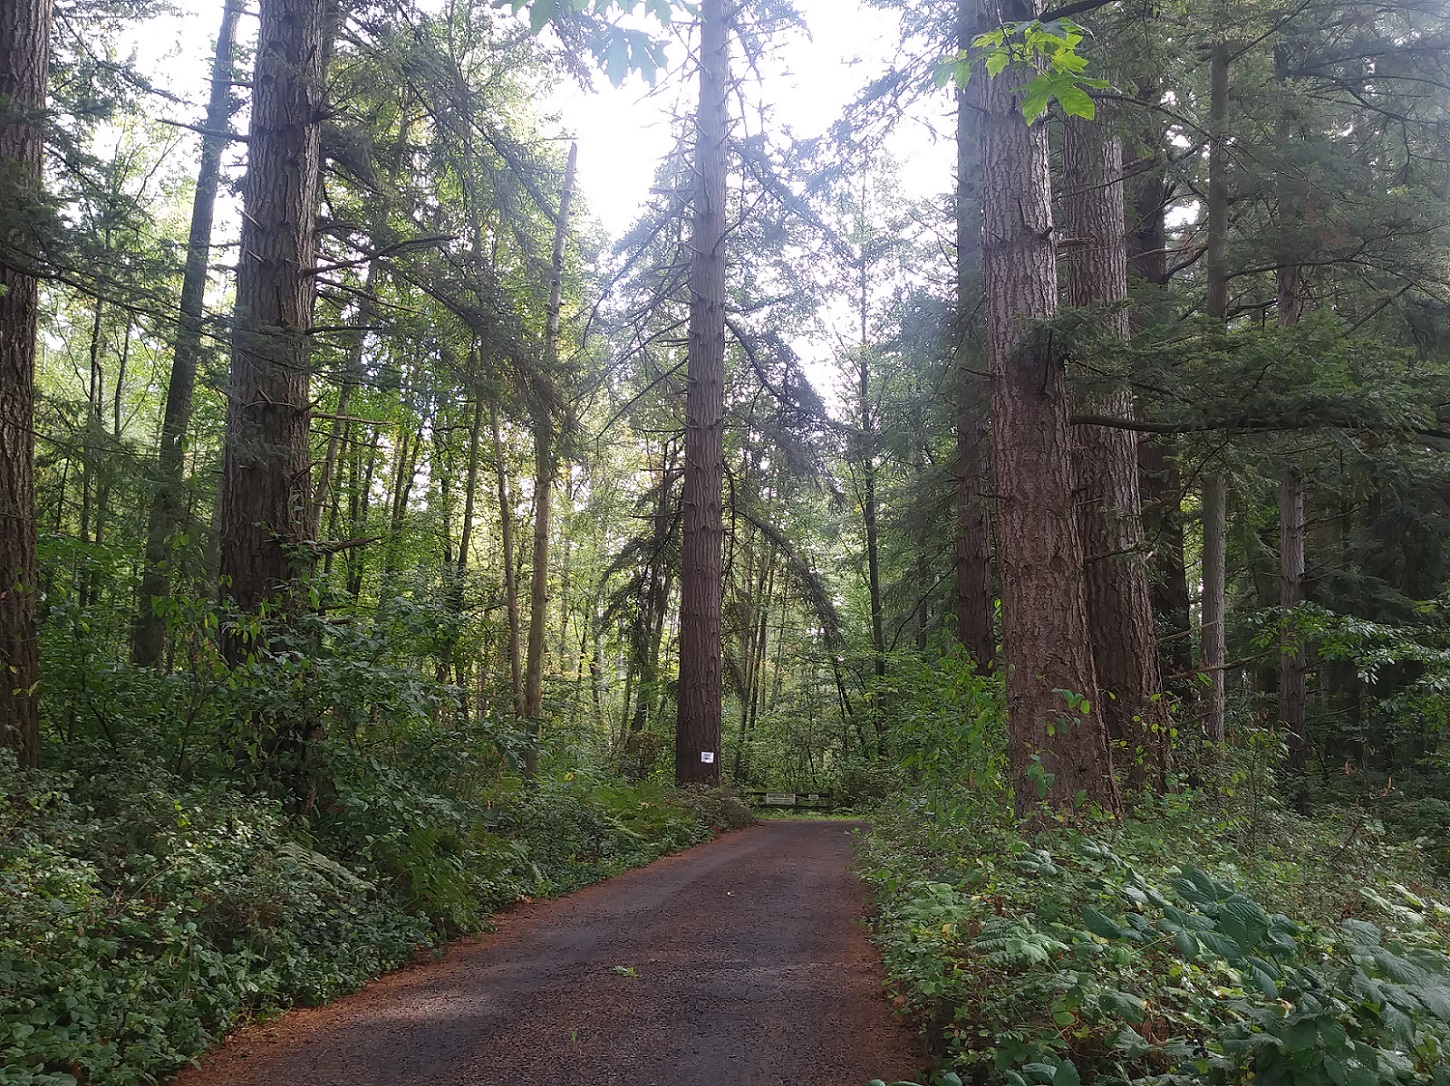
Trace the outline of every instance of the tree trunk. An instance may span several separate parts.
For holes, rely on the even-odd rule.
[[[535,411],[535,507],[530,617],[525,678],[524,714],[530,721],[539,721],[542,715],[542,682],[548,607],[549,548],[551,524],[552,492],[558,468],[556,437],[547,408]],[[553,248],[549,296],[547,305],[544,353],[545,380],[553,382],[559,363],[564,262],[577,165],[577,145],[571,145],[560,201]]]
[[[204,298],[208,275],[212,227],[221,169],[221,161],[232,116],[231,90],[235,75],[234,42],[236,26],[243,7],[242,0],[225,0],[213,61],[210,96],[204,124],[209,134],[202,137],[180,300],[178,325],[162,423],[156,485],[151,501],[144,562],[132,640],[132,658],[137,665],[154,668],[161,665],[166,625],[157,605],[169,598],[172,583],[167,559],[172,538],[184,522],[184,463],[197,369],[202,353]]]
[[[686,444],[683,519],[679,686],[675,751],[675,774],[678,784],[719,784],[720,774],[722,693],[721,622],[723,539],[722,487],[724,466],[726,157],[729,48],[725,0],[701,0],[700,82],[694,161],[696,179],[689,272],[691,299],[687,356]]]
[[[261,0],[236,300],[221,505],[221,571],[238,606],[254,614],[263,602],[276,598],[302,569],[293,547],[307,538],[310,462],[309,330],[314,296],[320,125],[323,109],[324,0]],[[232,645],[232,658],[239,658],[240,645]]]
[[[875,461],[876,441],[870,401],[869,368],[866,351],[865,263],[863,242],[861,315],[862,333],[858,380],[860,440],[861,506],[866,545],[868,598],[870,609],[873,672],[878,684],[878,695],[871,700],[872,722],[876,735],[877,755],[884,758],[886,752],[886,721],[880,694],[887,671],[883,605],[880,580],[879,540]]]
[[[310,502],[310,329],[314,296],[321,120],[324,113],[324,49],[326,0],[261,0],[239,255],[220,507],[220,578],[238,607],[246,614],[257,614],[266,603],[284,599],[309,563],[297,549],[308,537]],[[314,749],[322,728],[320,719],[278,714],[260,722],[270,767],[300,811],[312,809],[319,781]],[[225,641],[226,658],[237,665],[249,651],[245,640],[232,634]]]
[[[1146,434],[1138,444],[1143,539],[1147,549],[1146,561],[1151,572],[1150,589],[1156,622],[1168,635],[1159,641],[1160,659],[1171,674],[1183,677],[1166,683],[1176,696],[1187,699],[1193,688],[1188,676],[1193,664],[1189,592],[1184,554],[1182,503],[1183,489],[1172,437]],[[1161,124],[1150,121],[1140,131],[1139,158],[1124,170],[1129,178],[1129,207],[1132,218],[1127,234],[1129,272],[1142,285],[1154,289],[1146,306],[1136,308],[1129,321],[1139,330],[1151,323],[1159,300],[1170,280],[1165,209],[1172,192],[1165,161],[1166,136]],[[1144,104],[1155,101],[1162,85],[1156,78],[1137,87],[1136,98]]]
[[[1150,585],[1141,552],[1141,509],[1137,436],[1130,429],[1079,426],[1077,433],[1078,522],[1085,555],[1086,596],[1102,716],[1114,749],[1114,762],[1130,789],[1165,788],[1172,763],[1170,724],[1162,694]],[[1063,138],[1067,192],[1064,200],[1065,228],[1077,245],[1066,265],[1065,285],[1068,303],[1076,307],[1113,306],[1104,316],[1112,334],[1123,341],[1129,337],[1126,231],[1121,143],[1100,122],[1069,118]],[[1131,391],[1122,387],[1085,406],[1085,411],[1131,421],[1136,411]]]
[[[1201,614],[1201,669],[1209,678],[1203,708],[1204,735],[1212,742],[1223,742],[1226,736],[1226,576],[1227,486],[1221,475],[1206,475],[1202,487],[1204,557]],[[1207,236],[1207,287],[1206,310],[1209,317],[1221,322],[1227,320],[1228,298],[1227,240],[1229,225],[1227,115],[1229,100],[1229,46],[1221,43],[1212,47],[1210,58],[1209,180]]]
[[[1014,66],[985,84],[982,124],[984,195],[984,257],[988,306],[988,345],[996,470],[998,561],[1001,577],[1009,720],[1009,762],[1017,809],[1030,812],[1039,795],[1056,807],[1070,807],[1078,795],[1112,813],[1121,809],[1098,699],[1087,618],[1082,549],[1074,508],[1070,408],[1063,364],[1049,338],[1022,323],[1051,318],[1057,308],[1057,274],[1052,217],[1047,123],[1024,124],[1019,97],[1031,73]],[[1015,4],[1010,18],[1033,16],[1037,7]],[[1010,17],[997,5],[999,21]]]
[[[987,388],[978,373],[985,369],[981,340],[977,331],[982,299],[982,207],[979,120],[981,78],[957,90],[957,140],[958,168],[956,202],[957,241],[955,355],[957,370],[957,456],[956,595],[957,635],[981,672],[989,670],[996,659],[996,642],[990,560],[990,471]],[[979,0],[958,0],[958,45],[965,50],[977,33],[980,22]]]
[[[310,533],[315,540],[320,530],[323,510],[327,507],[342,443],[345,438],[348,426],[347,417],[352,395],[361,374],[367,329],[373,320],[378,263],[375,259],[369,263],[358,305],[353,317],[356,328],[350,333],[345,373],[342,377],[335,414],[339,417],[333,422],[315,490],[310,520]]]
[[[1289,750],[1288,766],[1290,799],[1301,814],[1307,811],[1308,739],[1306,729],[1306,668],[1304,647],[1300,644],[1292,613],[1304,599],[1305,548],[1305,499],[1303,474],[1293,463],[1285,471],[1280,490],[1280,574],[1281,650],[1278,683],[1278,706],[1280,726]],[[1281,254],[1277,276],[1277,314],[1279,327],[1289,329],[1300,321],[1304,305],[1302,260],[1306,255],[1298,232],[1302,227],[1304,208],[1297,179],[1289,173],[1288,163],[1294,140],[1295,111],[1288,85],[1290,57],[1288,44],[1275,49],[1275,67],[1281,98],[1276,127],[1276,143],[1281,162],[1278,184],[1277,224]]]
[[[1202,487],[1203,537],[1203,593],[1201,607],[1201,668],[1208,680],[1204,718],[1204,733],[1209,742],[1220,743],[1226,740],[1225,607],[1227,520],[1227,486],[1222,475],[1204,476]]]
[[[16,751],[21,767],[40,766],[38,637],[36,613],[38,579],[36,510],[34,484],[34,386],[39,296],[38,281],[31,272],[42,245],[38,236],[44,145],[41,116],[45,106],[51,18],[51,0],[9,0],[0,6],[0,382],[0,740]]]
[[[520,645],[520,619],[513,525],[512,499],[510,493],[506,458],[500,429],[497,405],[490,402],[489,412],[499,506],[507,623],[507,647],[509,660],[512,703],[511,708],[515,715],[524,717],[523,687]]]
[[[360,488],[355,489],[349,500],[351,529],[349,534],[353,538],[361,537],[368,518],[372,487],[378,458],[378,439],[369,431],[367,437],[367,463]],[[356,602],[360,596],[364,571],[364,554],[362,548],[350,548],[347,553],[347,575],[346,594]],[[360,448],[356,453],[361,459],[362,453]]]

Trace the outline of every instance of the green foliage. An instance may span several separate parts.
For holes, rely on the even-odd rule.
[[[966,784],[974,796],[997,796],[1006,778],[1005,693],[1000,674],[981,676],[967,651],[954,642],[935,652],[896,654],[889,659],[886,676],[870,685],[871,698],[880,704],[892,723],[889,740],[893,759],[906,772],[908,781],[936,795],[950,795],[957,784]]]
[[[666,64],[665,43],[642,31],[620,26],[612,19],[617,14],[630,14],[640,10],[663,27],[671,26],[676,0],[493,0],[495,8],[507,8],[516,14],[527,7],[532,32],[538,34],[545,26],[587,21],[589,25],[588,46],[612,83],[618,86],[632,73],[638,73],[652,84]],[[681,2],[681,6],[693,15],[696,5]]]
[[[1408,887],[1424,877],[1414,850],[1387,848],[1382,840],[1336,839],[1333,826],[1283,816],[1273,837],[1248,842],[1237,813],[1179,796],[1121,826],[1055,827],[1028,836],[1007,818],[936,818],[923,803],[878,818],[864,867],[882,905],[878,925],[884,955],[905,1004],[939,1033],[958,1072],[1013,1086],[1077,1081],[1148,1086],[1254,1083],[1290,1086],[1450,1082],[1444,1054],[1450,1042],[1450,915],[1441,890]]]
[[[980,62],[989,78],[995,78],[1010,67],[1026,68],[1038,72],[1025,86],[1020,108],[1029,126],[1043,115],[1055,99],[1067,115],[1092,120],[1096,115],[1096,105],[1087,90],[1109,88],[1108,80],[1083,76],[1090,61],[1077,52],[1077,46],[1085,39],[1085,31],[1071,20],[1059,19],[1044,23],[1038,20],[1009,23],[973,38],[972,47],[938,63],[936,77],[939,86],[954,79],[964,86],[970,79],[973,67]]]
[[[489,912],[524,897],[560,893],[708,838],[716,825],[738,824],[740,804],[723,793],[680,796],[661,784],[629,785],[569,776],[526,791],[515,780],[476,810],[442,789],[431,772],[333,747],[328,754],[336,794],[327,807],[304,819],[288,818],[280,802],[215,783],[182,780],[145,755],[73,747],[68,768],[22,777],[9,762],[0,773],[0,972],[0,1084],[59,1086],[76,1081],[117,1086],[148,1082],[184,1063],[245,1014],[324,1000],[353,989],[448,935],[480,928]]]

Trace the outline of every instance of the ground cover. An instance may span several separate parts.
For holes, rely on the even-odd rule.
[[[1020,825],[981,792],[943,785],[882,805],[866,843],[862,867],[879,903],[875,926],[901,1010],[918,1015],[949,1067],[967,1081],[1011,1084],[1181,1086],[1254,1082],[1257,1086],[1339,1086],[1450,1083],[1450,887],[1427,862],[1426,842],[1391,838],[1373,810],[1331,807],[1304,819],[1286,811],[1247,775],[1224,772],[1216,790],[1190,790],[1145,802],[1121,823],[1087,817]]]

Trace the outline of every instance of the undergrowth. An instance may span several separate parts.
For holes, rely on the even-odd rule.
[[[145,756],[71,750],[66,767],[20,776],[11,762],[0,764],[0,1082],[9,1086],[124,1086],[155,1081],[184,1063],[246,1015],[322,1001],[353,989],[451,935],[480,930],[490,912],[522,898],[561,893],[706,839],[715,827],[738,825],[750,815],[725,792],[679,793],[659,783],[629,784],[570,772],[526,788],[514,778],[477,805],[462,802],[420,771],[409,772],[340,748],[329,752],[336,797],[310,819],[289,818],[277,802],[212,782],[182,779]]]
[[[1029,830],[1005,813],[999,798],[939,781],[876,814],[861,865],[880,903],[876,929],[900,1007],[921,1017],[953,1073],[977,1083],[1131,1086],[1450,1084],[1450,895],[1414,844],[1393,844],[1379,822],[1360,811],[1320,810],[1309,820],[1282,810],[1266,789],[1247,788],[1239,786],[1153,799],[1121,823],[1086,819]]]

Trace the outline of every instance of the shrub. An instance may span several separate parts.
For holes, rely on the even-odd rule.
[[[1412,851],[1333,834],[1342,827],[1281,817],[1284,833],[1242,848],[1239,821],[1193,797],[1177,797],[1123,826],[1055,827],[1027,836],[1005,814],[964,824],[926,804],[880,815],[863,866],[879,900],[878,935],[903,1008],[921,1015],[957,1071],[980,1082],[1179,1086],[1254,1082],[1255,1086],[1450,1083],[1450,910],[1407,882],[1422,876]]]

